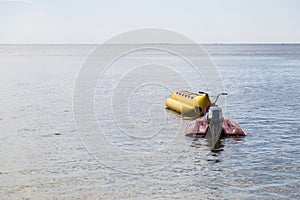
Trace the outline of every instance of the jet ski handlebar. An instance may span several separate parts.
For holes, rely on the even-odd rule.
[[[219,96],[224,95],[224,96],[229,94],[225,92],[221,92],[223,93],[219,93],[215,99],[214,102],[215,105],[217,101],[219,97]]]

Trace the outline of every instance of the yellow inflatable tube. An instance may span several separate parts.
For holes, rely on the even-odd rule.
[[[166,102],[166,106],[171,109],[180,113],[184,115],[199,115],[201,116],[205,114],[207,106],[209,106],[211,102],[207,94],[200,94],[192,93],[188,91],[180,90],[181,91],[173,92],[171,98],[167,99]]]

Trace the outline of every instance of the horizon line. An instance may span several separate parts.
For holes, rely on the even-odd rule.
[[[187,44],[210,45],[276,45],[274,44],[281,45],[295,45],[300,44],[300,42],[265,42],[267,43],[261,42],[213,42],[195,43],[167,43],[159,42],[157,43],[106,43],[108,45],[119,45],[138,44]],[[98,45],[105,44],[105,43],[0,43],[0,45]]]

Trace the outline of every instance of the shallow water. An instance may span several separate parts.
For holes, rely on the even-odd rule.
[[[238,122],[249,135],[244,138],[223,138],[220,142],[218,150],[212,151],[206,145],[205,139],[196,139],[183,136],[181,128],[189,121],[164,108],[164,99],[170,95],[169,87],[162,87],[170,83],[175,88],[185,87],[180,81],[174,82],[172,77],[183,78],[169,75],[167,70],[153,76],[149,67],[147,73],[137,70],[133,72],[134,83],[139,83],[148,78],[156,83],[160,80],[166,80],[165,85],[147,84],[137,88],[135,95],[129,95],[129,99],[112,99],[104,95],[116,91],[123,97],[122,93],[133,86],[127,80],[133,80],[131,76],[122,76],[127,65],[142,65],[144,61],[166,65],[170,64],[179,71],[183,70],[186,76],[191,77],[194,89],[209,91],[209,86],[201,83],[184,62],[173,56],[159,51],[146,51],[138,52],[114,63],[108,70],[106,76],[99,80],[95,92],[95,112],[98,125],[104,129],[105,140],[111,145],[96,147],[100,152],[94,152],[84,139],[94,132],[77,133],[72,104],[75,81],[81,66],[95,45],[0,45],[0,74],[1,78],[0,121],[1,138],[0,153],[0,199],[40,198],[79,199],[139,199],[143,197],[165,199],[300,199],[300,163],[299,159],[300,131],[300,105],[299,101],[300,69],[300,45],[204,45],[221,74],[225,89],[229,94],[223,107],[226,116]],[[121,105],[114,118],[105,110],[112,105]],[[188,47],[180,47],[186,48],[188,56],[193,56],[195,52]],[[123,132],[115,128],[114,119],[123,128]],[[125,116],[127,110],[130,114],[130,121]],[[90,128],[88,122],[82,121],[82,124]],[[115,84],[121,78],[126,81]],[[119,155],[112,147],[120,151]]]

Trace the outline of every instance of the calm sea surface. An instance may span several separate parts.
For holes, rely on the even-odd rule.
[[[211,152],[203,138],[197,139],[185,137],[182,129],[189,121],[170,111],[164,109],[164,100],[170,96],[170,88],[158,82],[164,80],[176,88],[185,88],[184,79],[179,73],[191,78],[192,90],[210,91],[201,78],[197,78],[186,64],[175,56],[161,51],[148,50],[135,52],[114,62],[99,81],[94,89],[94,115],[104,135],[94,140],[95,149],[85,141],[90,136],[92,141],[94,132],[89,130],[88,114],[80,112],[81,125],[86,127],[84,133],[78,131],[78,124],[74,118],[73,95],[76,79],[84,62],[96,45],[0,45],[0,199],[142,199],[300,199],[300,100],[300,45],[273,45],[203,45],[222,77],[225,92],[229,93],[223,106],[225,116],[239,122],[248,135],[244,138],[222,138],[218,149]],[[148,62],[163,65],[168,65],[171,72],[166,69],[155,73],[156,67],[136,68],[128,72],[128,66],[142,66]],[[186,49],[186,57],[192,57],[197,54],[189,46],[181,45],[180,49]],[[124,94],[135,83],[132,93]]]

